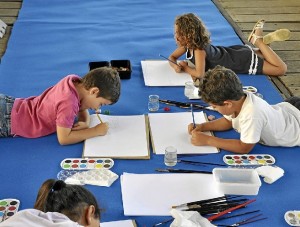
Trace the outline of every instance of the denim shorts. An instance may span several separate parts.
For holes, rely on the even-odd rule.
[[[10,137],[14,135],[11,135],[11,112],[15,99],[15,98],[2,94],[0,94],[0,137]]]

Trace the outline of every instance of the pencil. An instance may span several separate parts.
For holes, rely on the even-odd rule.
[[[104,123],[103,122],[98,113],[96,113],[97,116],[100,122],[100,123]]]
[[[193,129],[197,128],[196,127],[194,116],[193,105],[194,104],[190,104],[192,115],[193,125]]]
[[[160,54],[158,55],[163,58],[176,65],[180,67],[180,65],[166,57]]]

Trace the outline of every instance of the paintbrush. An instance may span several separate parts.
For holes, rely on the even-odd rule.
[[[190,164],[199,165],[197,164],[202,165],[209,165],[222,166],[226,166],[228,165],[215,163],[203,162],[194,161],[184,160],[180,159],[180,160],[177,161],[180,162]]]
[[[235,198],[241,197],[243,196],[235,195],[237,196],[229,195],[227,196],[223,196],[210,199],[194,201],[195,202],[190,202],[183,204],[181,204],[176,206],[172,206],[172,208],[176,208],[178,207],[191,205],[196,204],[202,204],[215,202],[220,201],[224,201],[225,199],[225,201]]]
[[[240,208],[244,207],[249,204],[256,201],[255,199],[251,200],[250,200],[242,204],[240,204],[234,207],[232,207],[221,212],[215,215],[208,217],[207,219],[210,221],[214,220],[230,212]]]
[[[160,54],[158,55],[163,58],[176,65],[180,67],[181,67],[177,62],[173,61],[166,57]]]
[[[179,173],[199,173],[208,174],[212,174],[212,172],[210,171],[202,171],[192,170],[176,169],[172,169],[166,168],[168,169],[157,169],[154,171],[160,172],[164,172]]]
[[[255,211],[251,211],[237,214],[233,215],[230,215],[228,216],[215,219],[217,221],[227,219],[234,217],[236,217],[244,215],[253,213],[261,211],[259,210],[253,210]]]
[[[193,124],[193,129],[197,128],[196,127],[194,116],[193,105],[194,104],[190,104],[192,116]]]
[[[241,199],[241,200],[223,201],[211,203],[203,204],[197,204],[189,205],[185,207],[181,207],[180,209],[186,211],[199,211],[197,212],[202,213],[205,211],[209,210],[224,209],[224,208],[226,209],[230,207],[238,205],[242,202],[244,202],[248,200],[246,199]],[[213,213],[215,212],[210,212]]]

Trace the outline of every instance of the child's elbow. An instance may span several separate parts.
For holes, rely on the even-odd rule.
[[[250,152],[253,148],[255,145],[256,144],[246,144],[242,143],[240,148],[240,152],[238,153],[245,154],[251,153]]]
[[[59,137],[58,135],[58,141],[60,145],[69,145],[70,143],[67,138]]]
[[[58,140],[59,144],[62,145],[68,145],[68,143],[66,141],[62,140]]]

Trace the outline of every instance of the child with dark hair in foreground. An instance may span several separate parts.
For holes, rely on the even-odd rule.
[[[18,212],[13,216],[1,223],[0,226],[7,227],[21,226],[42,227],[100,227],[100,210],[97,202],[93,194],[82,186],[78,185],[67,185],[64,181],[49,179],[43,183],[39,191],[34,209],[26,209]]]
[[[88,109],[98,110],[103,105],[109,105],[118,101],[120,94],[120,79],[117,71],[107,67],[103,67],[91,71],[82,78],[76,75],[69,75],[64,78],[55,85],[46,90],[40,95],[27,98],[16,98],[2,94],[0,94],[0,137],[6,137],[19,136],[29,138],[36,138],[48,135],[57,132],[58,142],[63,145],[78,143],[89,138],[106,134],[108,130],[108,125],[104,123],[99,124],[89,129],[89,114]]]
[[[254,94],[248,92],[244,92],[242,85],[237,75],[231,70],[218,66],[213,69],[208,71],[200,83],[199,90],[202,100],[208,103],[216,110],[223,115],[223,117],[212,121],[199,124],[193,130],[193,124],[188,125],[188,131],[191,135],[191,143],[198,146],[208,145],[236,153],[249,153],[257,142],[270,146],[285,146],[287,147],[300,146],[300,109],[299,105],[300,97],[295,97],[286,101],[292,102],[282,102],[275,105],[270,105],[264,100]],[[224,139],[206,135],[201,132],[210,131],[223,131],[233,129],[240,133],[240,139]],[[299,109],[296,108],[297,104]]]

